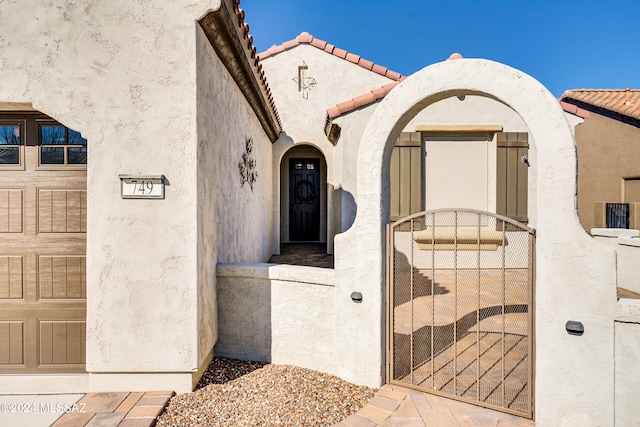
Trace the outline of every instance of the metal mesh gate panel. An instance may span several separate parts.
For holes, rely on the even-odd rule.
[[[388,378],[389,382],[532,418],[532,307],[534,230],[513,220],[490,213],[466,210],[440,210],[419,213],[389,225],[388,230],[388,326]]]

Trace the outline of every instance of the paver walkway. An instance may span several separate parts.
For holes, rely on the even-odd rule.
[[[385,385],[376,394],[367,405],[362,408],[355,414],[332,427],[477,427],[502,427],[535,426],[535,422],[520,417],[437,396],[424,393],[395,385]]]
[[[279,264],[287,264],[318,267],[323,268],[334,268],[334,256],[326,253],[326,244],[322,243],[294,243],[286,244],[284,243],[280,245],[280,254],[272,256],[269,262]]]
[[[78,401],[72,411],[65,414],[54,423],[51,427],[150,427],[155,425],[156,417],[161,413],[171,397],[174,393],[170,391],[154,391],[152,392],[120,392],[88,393]]]

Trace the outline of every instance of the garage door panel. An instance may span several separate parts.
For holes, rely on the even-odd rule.
[[[40,321],[39,335],[40,361],[40,365],[77,365],[84,364],[85,356],[85,344],[84,339],[86,331],[86,326],[84,321],[73,321],[69,322],[61,321]]]
[[[0,299],[23,299],[23,256],[0,256]]]
[[[38,189],[38,233],[86,233],[86,190],[68,189]]]
[[[0,233],[22,233],[23,229],[23,189],[8,189],[0,189]]]
[[[24,362],[24,326],[23,322],[17,321],[0,321],[0,365],[22,365]]]
[[[21,170],[0,169],[0,286],[0,374],[50,374],[85,371],[86,303],[86,214],[87,208],[86,171],[75,165],[44,166],[39,164],[39,148],[36,130],[34,143],[23,146],[25,167]],[[39,118],[27,118],[37,130]]]
[[[38,258],[38,275],[39,299],[75,299],[86,298],[86,257],[83,255],[40,255]]]

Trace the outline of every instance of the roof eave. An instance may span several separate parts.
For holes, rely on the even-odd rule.
[[[238,1],[223,0],[219,9],[209,13],[201,19],[199,23],[211,45],[254,111],[268,137],[272,143],[278,139],[282,131],[280,120],[269,88],[250,36],[248,26],[244,21],[244,12],[238,8]]]

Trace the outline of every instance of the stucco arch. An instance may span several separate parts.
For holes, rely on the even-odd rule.
[[[300,142],[293,144],[288,144],[282,151],[278,153],[278,159],[277,179],[279,183],[277,190],[278,197],[279,213],[276,217],[279,224],[278,233],[279,237],[278,246],[278,250],[280,242],[292,242],[291,237],[289,234],[289,223],[291,219],[289,215],[289,159],[298,157],[303,158],[318,158],[320,162],[320,196],[319,241],[327,242],[328,230],[332,230],[332,226],[327,207],[331,201],[332,196],[327,189],[327,185],[330,165],[324,152],[321,147],[312,143]]]
[[[519,114],[528,127],[535,155],[530,158],[535,185],[532,190],[534,227],[537,231],[536,257],[537,261],[535,300],[536,333],[535,400],[537,420],[543,425],[558,425],[576,419],[587,419],[595,425],[609,425],[612,418],[613,361],[613,305],[615,290],[614,252],[592,240],[580,226],[576,211],[576,150],[571,129],[556,99],[536,79],[503,64],[479,59],[461,59],[432,65],[412,75],[399,85],[381,102],[368,123],[359,146],[357,172],[357,214],[353,227],[335,238],[336,276],[341,279],[337,298],[343,309],[339,311],[338,330],[352,362],[345,361],[341,376],[367,378],[371,384],[381,380],[385,346],[383,328],[370,325],[383,325],[385,271],[384,226],[388,219],[388,185],[387,170],[394,141],[401,130],[415,114],[430,104],[454,95],[477,94],[494,98],[507,105]],[[575,340],[563,331],[566,320],[578,320],[589,324],[590,334]],[[372,360],[372,354],[380,354],[379,366],[368,369],[357,362]],[[363,292],[363,304],[350,304],[349,294],[354,291]],[[591,407],[594,400],[602,403],[597,409]],[[363,330],[369,334],[370,339],[364,339]],[[584,374],[588,366],[590,375]]]

